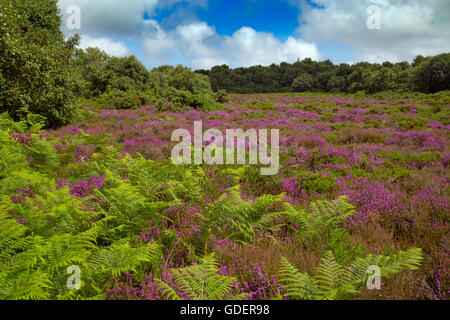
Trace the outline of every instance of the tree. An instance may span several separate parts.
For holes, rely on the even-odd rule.
[[[216,66],[212,68],[210,72],[210,76],[211,86],[213,91],[216,91],[220,89],[224,89],[227,91],[233,92],[235,90],[232,90],[234,86],[231,78],[232,74],[232,70],[227,66],[229,65],[223,65],[219,66]]]
[[[178,90],[188,91],[192,93],[198,92],[205,91],[211,92],[211,86],[210,81],[208,77],[204,75],[199,73],[193,72],[188,68],[179,65],[176,67],[165,65],[151,70],[149,76],[152,81],[159,86],[163,88],[173,87]]]
[[[82,75],[85,82],[86,89],[85,96],[88,97],[92,97],[95,93],[96,89],[94,84],[96,79],[101,71],[100,71],[103,66],[111,57],[105,52],[98,48],[94,48],[90,47],[85,50],[81,49],[77,49],[73,61],[73,68],[77,68]]]
[[[415,82],[418,88],[422,91],[428,93],[432,93],[444,90],[450,89],[450,54],[442,54],[433,57],[424,61],[418,66],[416,71]]]
[[[331,92],[340,92],[344,90],[346,82],[344,77],[340,76],[334,75],[329,80],[327,84],[327,90]]]
[[[24,119],[29,114],[39,114],[47,118],[47,125],[54,127],[70,122],[75,113],[74,104],[83,87],[81,76],[69,66],[79,39],[78,35],[66,41],[60,29],[61,19],[56,0],[38,0],[34,1],[18,0],[0,0],[0,111],[7,111],[15,120]]]
[[[312,76],[310,74],[306,73],[301,73],[294,81],[292,85],[292,89],[296,92],[300,92],[309,91],[312,89],[314,80]]]
[[[427,59],[421,55],[417,55],[414,59],[412,65],[413,67],[417,67],[418,66]]]
[[[149,72],[142,63],[137,60],[135,56],[130,56],[128,57],[110,57],[100,68],[96,69],[91,78],[91,86],[93,94],[97,96],[111,89],[117,89],[123,91],[136,90],[140,90],[144,91],[152,87]]]

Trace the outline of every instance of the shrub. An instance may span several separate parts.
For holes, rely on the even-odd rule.
[[[230,102],[229,101],[230,99],[228,95],[225,90],[219,90],[214,94],[214,98],[217,102],[222,103]]]
[[[161,88],[167,88],[171,87],[178,90],[187,91],[194,93],[201,91],[205,91],[212,92],[210,82],[208,77],[202,74],[197,73],[193,72],[188,68],[179,65],[175,67],[166,65],[156,68],[152,69],[149,76],[151,81]]]
[[[119,58],[115,57],[110,58],[98,68],[94,70],[93,74],[90,78],[92,93],[96,96],[113,89],[124,91],[143,91],[148,90],[154,87],[150,80],[148,71],[142,63],[133,56]]]
[[[35,1],[31,2],[24,0],[0,0],[0,7],[0,71],[0,111],[7,111],[15,120],[24,119],[31,113],[43,115],[48,119],[47,125],[54,127],[69,123],[74,115],[76,98],[83,91],[83,82],[80,75],[70,67],[70,61],[79,38],[75,37],[65,41],[62,31],[60,30],[61,18],[56,2],[52,0]]]
[[[148,93],[141,91],[122,91],[117,89],[113,89],[102,94],[96,101],[99,106],[106,107],[112,107],[118,109],[128,109],[137,108],[142,106],[151,102],[151,98]]]
[[[401,117],[393,116],[395,117],[391,120],[398,123],[399,127],[403,130],[417,130],[424,129],[426,126],[428,122],[426,119],[420,118]]]

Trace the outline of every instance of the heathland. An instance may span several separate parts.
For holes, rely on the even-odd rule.
[[[0,237],[0,299],[446,299],[449,295],[449,224],[450,54],[416,58],[413,62],[345,65],[334,66],[330,61],[315,62],[308,59],[290,64],[231,69],[225,65],[195,72],[185,67],[162,66],[149,71],[135,57],[113,58],[96,48],[78,49],[79,36],[65,39],[60,29],[61,19],[54,0],[0,0]],[[172,133],[179,129],[193,130],[195,121],[202,121],[204,130],[214,128],[224,132],[229,129],[279,129],[279,169],[276,175],[261,175],[261,164],[226,165],[178,165],[171,161]]]

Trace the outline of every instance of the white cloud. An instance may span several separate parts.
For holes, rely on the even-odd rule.
[[[195,68],[208,68],[214,65],[225,63],[234,66],[267,65],[284,61],[290,62],[308,57],[317,60],[322,57],[317,48],[316,43],[336,42],[348,45],[356,49],[352,62],[367,60],[372,62],[411,60],[418,54],[431,55],[450,51],[450,6],[447,0],[314,0],[324,8],[313,7],[304,0],[288,0],[301,6],[302,14],[299,18],[298,36],[292,36],[282,42],[271,33],[257,32],[249,27],[242,27],[230,36],[218,35],[214,27],[199,21],[188,9],[196,6],[207,7],[207,0],[59,0],[58,5],[64,14],[69,5],[78,5],[81,10],[81,30],[75,30],[83,35],[82,47],[96,45],[112,54],[121,56],[131,53],[124,43],[116,40],[117,38],[141,41],[150,65],[171,64],[181,61]],[[366,9],[375,4],[381,7],[381,30],[368,30],[366,23],[368,16]],[[145,12],[150,18],[158,8],[173,9],[175,4],[181,2],[187,5],[179,7],[160,24],[155,20],[143,20]],[[66,26],[67,13],[63,19],[63,31],[67,34],[73,34]]]
[[[216,33],[215,29],[204,22],[196,22],[186,25],[180,25],[172,31],[164,31],[156,20],[148,21],[150,27],[144,41],[144,48],[150,63],[164,63],[170,57],[182,55],[189,59],[193,68],[209,68],[215,65],[226,64],[234,66],[268,65],[285,61],[292,62],[309,57],[315,60],[321,58],[316,46],[312,43],[308,43],[300,39],[290,37],[284,42],[280,42],[272,33],[258,32],[248,27],[242,27],[231,36],[223,36]]]
[[[350,0],[316,0],[315,2],[325,8],[314,8],[307,4],[305,0],[296,0],[304,12],[299,19],[300,23],[299,32],[304,39],[317,42],[335,41],[356,47],[355,61],[366,60],[378,62],[389,60],[393,61],[412,60],[416,54],[431,55],[450,51],[450,6],[447,0],[360,0],[356,1]],[[381,30],[369,30],[366,23],[368,16],[366,9],[371,5],[378,5],[381,9]]]
[[[63,14],[63,30],[67,35],[74,32],[66,28],[67,8],[72,5],[80,6],[81,16],[81,29],[74,31],[82,34],[81,47],[97,46],[112,55],[119,56],[129,55],[130,51],[124,42],[114,40],[118,37],[142,42],[144,50],[147,56],[148,63],[152,65],[171,64],[177,61],[182,61],[194,68],[209,68],[215,65],[226,64],[233,66],[267,65],[284,61],[292,62],[307,57],[319,59],[320,55],[315,44],[291,37],[284,42],[280,42],[272,33],[258,32],[248,27],[242,27],[231,36],[225,36],[217,34],[215,28],[204,22],[197,21],[195,17],[183,17],[184,6],[173,14],[172,20],[176,20],[175,28],[167,29],[167,23],[162,25],[157,20],[143,19],[145,11],[151,17],[157,8],[171,9],[177,3],[183,2],[189,6],[207,7],[207,0],[136,0],[132,1],[114,0],[59,0],[58,4]]]
[[[72,5],[79,6],[81,11],[81,28],[80,32],[84,34],[99,34],[106,35],[129,34],[133,33],[142,26],[142,17],[146,11],[151,14],[158,5],[159,0],[134,0],[130,1],[118,0],[59,0],[58,5],[63,15],[63,21],[69,16],[66,12],[68,7]],[[63,31],[68,32],[64,22],[63,24]]]
[[[113,39],[104,37],[97,38],[86,35],[81,35],[80,48],[85,49],[89,47],[97,47],[109,54],[113,56],[121,57],[128,56],[132,54],[125,43],[121,41],[114,41]]]
[[[58,5],[63,15],[63,30],[67,33],[72,33],[73,31],[67,29],[65,22],[70,15],[66,12],[69,7],[75,5],[79,7],[81,12],[81,28],[80,32],[84,34],[100,34],[109,36],[114,35],[125,35],[129,36],[138,34],[145,25],[143,18],[145,13],[152,17],[156,9],[160,8],[171,9],[175,4],[180,3],[203,7],[207,7],[207,0],[58,0]]]
[[[249,27],[243,27],[238,30],[230,37],[226,37],[223,46],[224,51],[230,58],[232,65],[249,66],[258,64],[265,65],[269,65],[273,63],[288,62],[294,62],[298,59],[302,60],[307,57],[317,60],[321,57],[315,44],[306,42],[301,39],[297,39],[290,37],[284,42],[280,42],[273,34],[264,32],[257,32],[253,29]]]

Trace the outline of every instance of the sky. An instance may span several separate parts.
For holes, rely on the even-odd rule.
[[[450,51],[450,0],[241,0],[59,0],[58,5],[63,15],[62,29],[67,37],[77,33],[81,36],[80,48],[97,47],[114,56],[134,55],[149,69],[162,65],[174,65],[181,64],[192,69],[208,69],[216,65],[226,64],[233,68],[293,62],[307,58],[317,61],[330,60],[335,63],[382,62],[411,61],[417,54],[428,56]],[[79,8],[79,16],[72,10],[74,5]],[[73,22],[79,17],[79,27]]]

